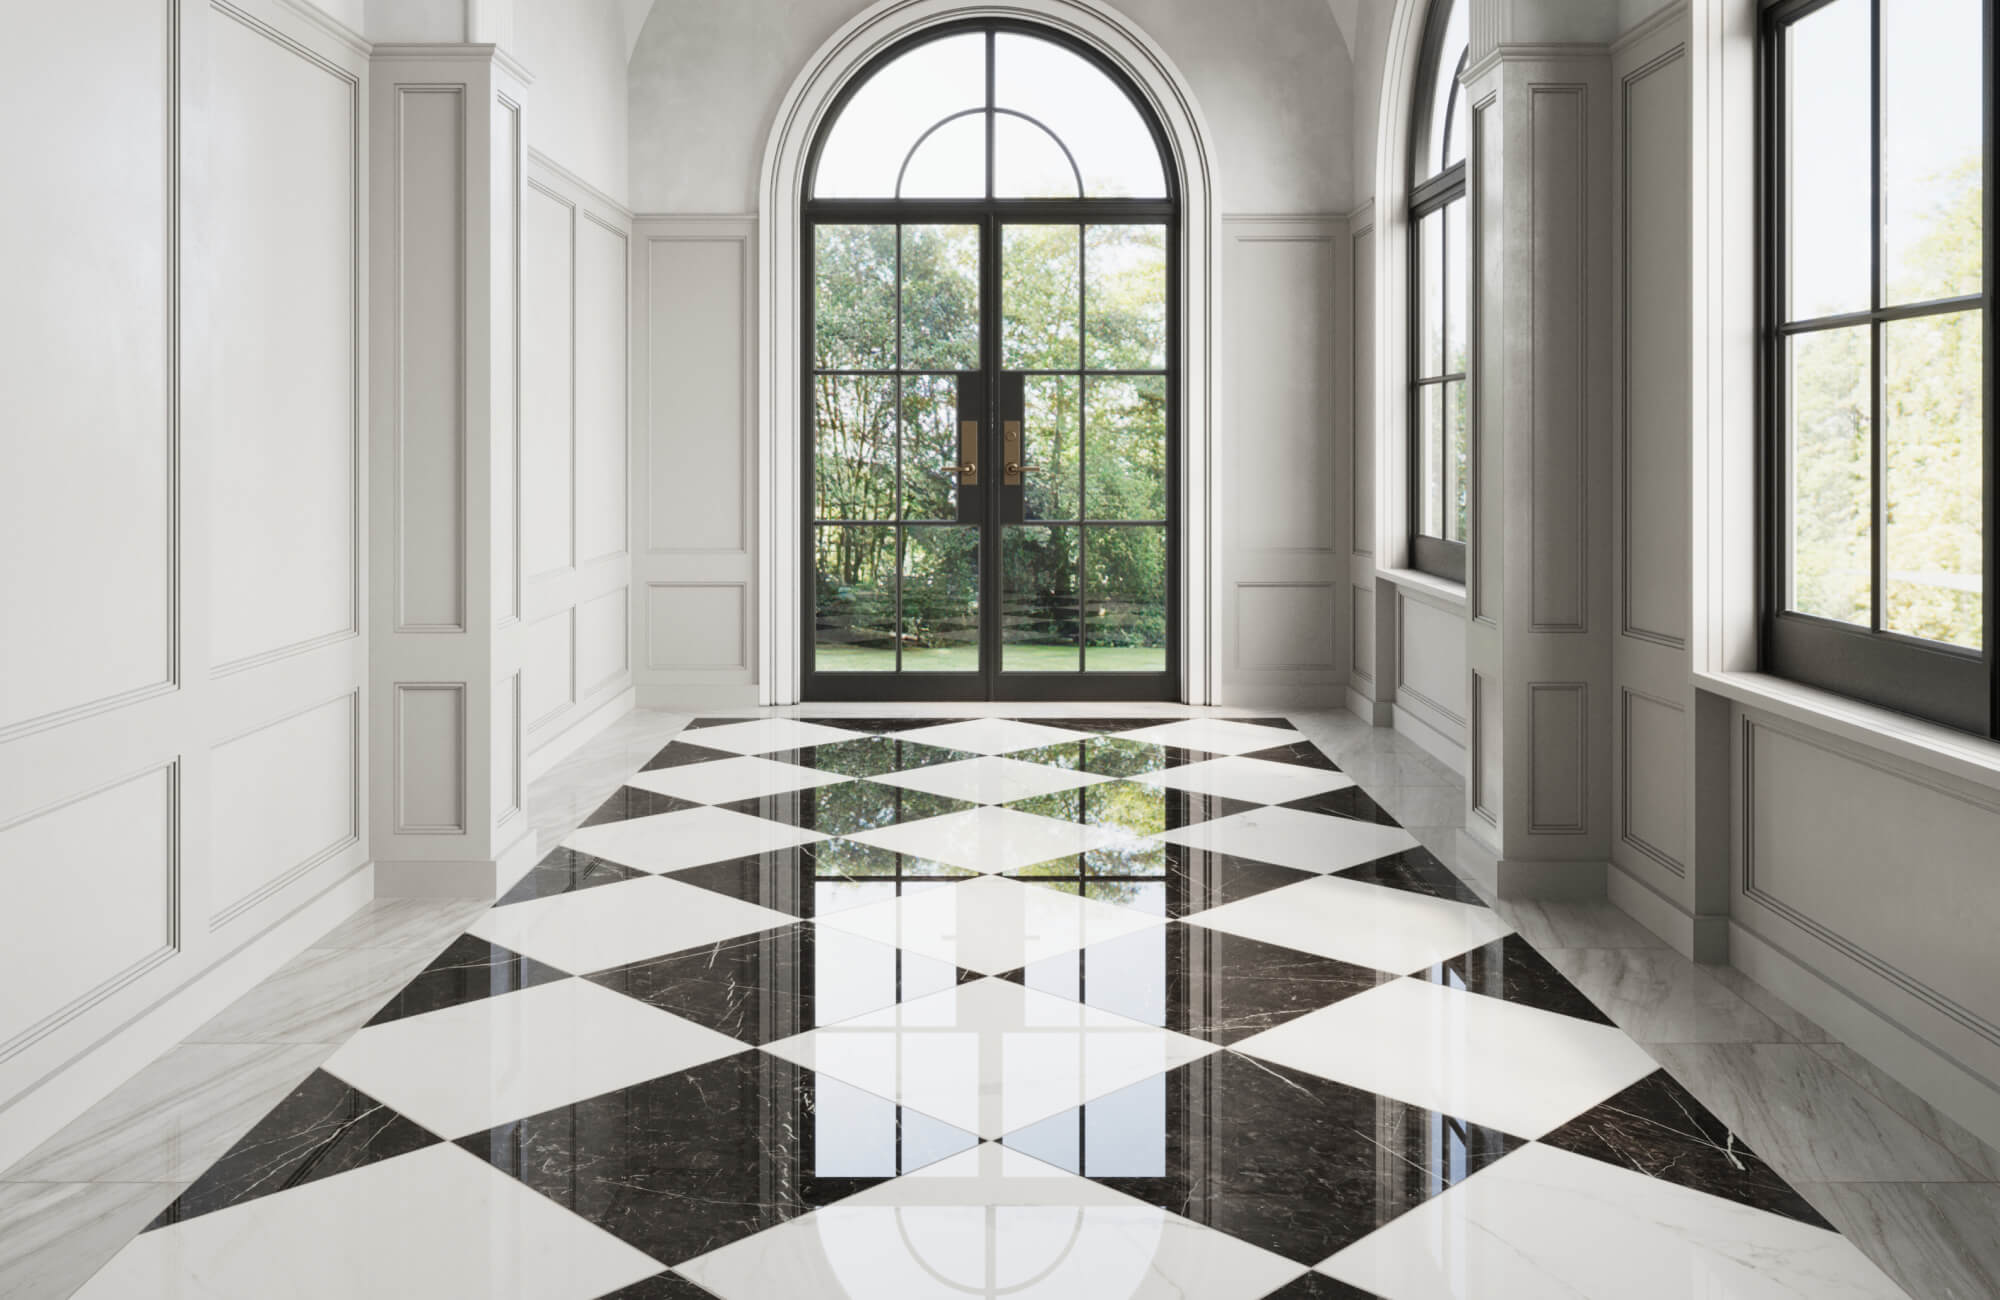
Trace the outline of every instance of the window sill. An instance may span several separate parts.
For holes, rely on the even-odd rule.
[[[1765,673],[1696,671],[1691,677],[1697,689],[1815,728],[1896,757],[2000,792],[2000,743]]]
[[[1466,612],[1468,604],[1467,588],[1464,584],[1450,581],[1418,570],[1397,568],[1377,569],[1376,577],[1427,597],[1434,603],[1446,605],[1462,614]]]

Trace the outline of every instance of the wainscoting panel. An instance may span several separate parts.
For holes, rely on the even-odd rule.
[[[575,608],[564,608],[528,626],[523,666],[523,706],[527,729],[531,737],[549,727],[576,703],[575,648]]]
[[[1586,463],[1589,422],[1587,314],[1581,309],[1589,291],[1586,272],[1591,224],[1587,213],[1589,152],[1585,118],[1589,105],[1584,85],[1537,84],[1529,87],[1532,159],[1534,268],[1533,321],[1532,547],[1530,625],[1537,632],[1586,632],[1589,626],[1589,507]]]
[[[214,747],[210,757],[211,871],[208,890],[209,925],[222,925],[360,839],[359,695],[355,692],[280,719]]]
[[[396,683],[394,689],[395,833],[400,835],[463,834],[466,830],[467,737],[466,688],[463,683]]]
[[[575,468],[574,407],[576,374],[574,269],[576,216],[574,204],[537,182],[524,192],[522,292],[523,543],[524,567],[531,577],[574,566],[573,507]]]
[[[1374,556],[1376,549],[1376,451],[1377,421],[1375,321],[1376,246],[1373,225],[1354,231],[1352,242],[1353,294],[1352,328],[1353,424],[1350,488],[1352,525],[1350,547],[1354,555]]]
[[[748,669],[750,652],[746,588],[737,583],[655,583],[647,585],[647,667],[659,671],[720,671]]]
[[[628,266],[626,233],[585,211],[576,229],[575,306],[576,409],[575,414],[576,492],[575,496],[576,548],[580,564],[623,553],[627,550]]]
[[[1396,697],[1399,702],[1418,705],[1430,715],[1424,718],[1463,743],[1467,712],[1467,680],[1466,641],[1463,616],[1456,611],[1436,606],[1397,588],[1397,650]]]
[[[623,685],[628,676],[629,592],[622,586],[578,606],[576,610],[577,666],[578,700],[589,701],[610,687]]]
[[[1571,682],[1532,682],[1527,685],[1528,748],[1530,763],[1528,775],[1528,831],[1535,834],[1584,834],[1588,831],[1590,744],[1587,684]]]
[[[1687,856],[1687,788],[1686,759],[1690,738],[1686,711],[1682,706],[1625,688],[1621,690],[1619,777],[1621,781],[1619,839],[1623,845],[1642,854],[1676,876],[1684,875]]]
[[[1237,662],[1246,669],[1300,671],[1332,670],[1336,663],[1335,587],[1331,583],[1238,583],[1236,590]]]
[[[1352,630],[1352,659],[1354,676],[1370,684],[1374,684],[1376,673],[1376,596],[1374,590],[1358,585],[1350,588],[1352,604],[1351,626]]]

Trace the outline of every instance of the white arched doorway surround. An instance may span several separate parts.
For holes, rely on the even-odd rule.
[[[1215,697],[1217,602],[1217,531],[1214,506],[1215,362],[1219,220],[1210,138],[1186,81],[1158,45],[1118,12],[1093,0],[1015,0],[1002,4],[943,0],[881,0],[851,20],[816,52],[781,101],[765,151],[758,192],[759,262],[758,330],[759,698],[767,706],[796,703],[801,689],[801,449],[797,443],[803,387],[799,365],[802,315],[801,218],[809,148],[836,96],[856,72],[887,47],[936,25],[964,19],[1003,18],[1039,24],[1088,44],[1125,72],[1165,129],[1182,198],[1180,345],[1182,610],[1181,699],[1190,704],[1209,704]]]

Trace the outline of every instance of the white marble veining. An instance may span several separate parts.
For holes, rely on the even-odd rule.
[[[1534,947],[1545,951],[1562,948],[1664,948],[1664,942],[1616,907],[1606,902],[1537,902],[1501,899],[1494,906]]]
[[[575,975],[589,973],[792,923],[791,915],[657,876],[631,879],[614,884],[491,908],[469,929],[472,934]]]
[[[1814,1051],[1847,1076],[1857,1082],[1964,1163],[1976,1178],[2000,1182],[2000,1152],[1947,1116],[1863,1056],[1840,1043],[1813,1044]]]
[[[314,946],[328,948],[405,948],[435,953],[464,929],[485,906],[480,900],[456,899],[377,899],[317,940]]]
[[[1836,1041],[1834,1036],[1753,978],[1730,965],[1705,965],[1704,969],[1715,979],[1774,1022],[1792,1040],[1809,1043],[1830,1043]]]
[[[1706,970],[1665,948],[1551,949],[1548,959],[1628,1034],[1640,1042],[1781,1042],[1788,1038],[1775,1023],[1717,981]]]
[[[1009,879],[988,876],[843,911],[820,919],[820,926],[844,931],[985,974],[999,974],[1054,955],[1165,923],[1160,917]]]
[[[635,710],[617,721],[532,781],[528,794],[528,815],[537,836],[539,852],[546,852],[575,827],[690,722],[690,715],[654,710]]]
[[[176,1182],[59,1182],[0,1184],[0,1295],[10,1300],[64,1300],[180,1193],[185,1184]],[[123,1300],[135,1300],[143,1293],[130,1291]]]
[[[1993,1183],[1875,1183],[1801,1183],[1798,1188],[1834,1225],[1919,1300],[1987,1300],[2000,1295],[2000,1186]]]
[[[357,1030],[428,961],[431,954],[422,949],[390,948],[310,948],[189,1035],[186,1041],[214,1043],[309,1043],[338,1044]]]

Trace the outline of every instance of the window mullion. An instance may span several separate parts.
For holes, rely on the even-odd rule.
[[[1886,325],[1878,316],[1884,304],[1883,227],[1882,143],[1884,106],[1882,100],[1883,58],[1880,0],[1870,0],[1870,142],[1871,146],[1870,205],[1871,270],[1870,308],[1875,317],[1870,326],[1871,484],[1871,628],[1878,633],[1886,628],[1887,539],[1885,394],[1884,377]]]

